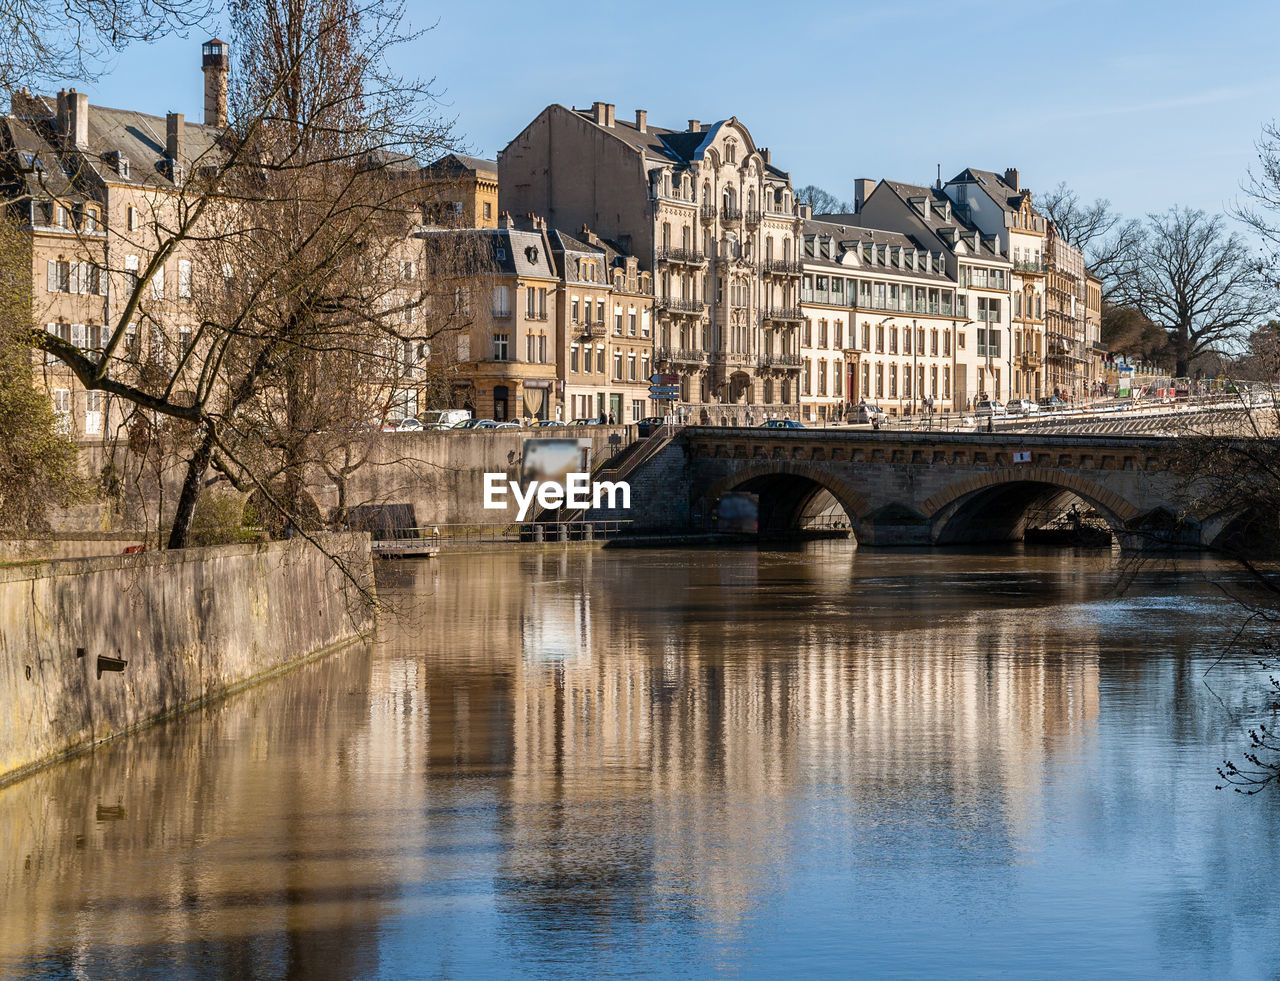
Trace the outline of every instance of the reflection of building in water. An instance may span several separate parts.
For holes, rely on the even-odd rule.
[[[865,628],[847,606],[818,617],[779,617],[765,607],[750,615],[751,596],[740,598],[744,619],[646,624],[646,613],[598,591],[618,587],[586,575],[538,584],[539,598],[523,604],[523,647],[515,689],[510,875],[519,906],[572,917],[561,884],[583,876],[600,885],[595,899],[629,906],[628,890],[647,889],[652,882],[674,883],[721,922],[737,922],[771,878],[785,874],[794,833],[793,802],[821,791],[906,822],[929,819],[933,830],[953,828],[956,847],[1007,848],[1034,823],[1048,756],[1079,752],[1098,711],[1097,649],[1082,652],[1078,634],[1063,654],[1056,630],[1026,615],[960,612]],[[737,572],[748,594],[758,585],[753,566]],[[698,583],[688,582],[690,609],[699,606]],[[593,601],[611,615],[585,619]],[[719,568],[711,589],[721,589],[729,571]],[[653,863],[641,874],[626,863]],[[663,596],[683,595],[668,584]]]

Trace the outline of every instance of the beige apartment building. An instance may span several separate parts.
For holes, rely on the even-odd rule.
[[[1010,287],[1012,264],[1002,251],[997,236],[985,233],[967,219],[967,210],[959,208],[944,189],[887,180],[876,183],[865,179],[855,182],[855,215],[841,218],[862,226],[901,232],[926,253],[941,252],[945,271],[956,292],[950,319],[953,347],[951,404],[957,412],[971,408],[976,401],[987,398],[1006,400],[1010,397],[1014,344]]]
[[[424,212],[428,222],[454,227],[473,228],[496,228],[498,224],[498,177],[496,161],[453,153],[446,155],[422,168],[421,173],[425,191]]]
[[[768,150],[757,147],[745,125],[733,118],[706,125],[695,119],[683,130],[651,126],[643,109],[631,121],[617,119],[613,105],[597,101],[589,110],[550,105],[497,155],[502,209],[540,215],[554,228],[588,228],[637,259],[640,270],[654,277],[655,367],[679,376],[683,415],[700,422],[743,422],[751,415],[798,415],[799,221],[788,174],[772,165]]]
[[[653,290],[651,273],[640,269],[638,260],[584,227],[577,238],[557,229],[549,230],[549,239],[560,274],[557,328],[557,354],[564,420],[603,418],[621,424],[634,423],[659,411],[648,395],[654,364]]]
[[[1086,370],[1090,394],[1098,393],[1100,384],[1106,377],[1105,366],[1109,348],[1102,342],[1101,329],[1102,307],[1102,280],[1087,269],[1085,273],[1085,330],[1087,363]]]
[[[804,226],[800,384],[804,419],[827,422],[843,418],[847,407],[863,401],[876,404],[892,415],[901,416],[930,412],[950,412],[954,408],[958,326],[954,283],[947,274],[946,257],[942,249],[929,250],[905,234],[822,220],[808,220]]]
[[[163,116],[89,105],[88,96],[71,88],[51,97],[16,91],[0,129],[6,163],[4,177],[11,212],[30,237],[34,322],[86,351],[100,350],[138,279],[151,265],[164,229],[175,225],[177,197],[187,175],[206,161],[226,120],[227,45],[215,38],[201,46],[205,83],[205,123],[188,123],[180,112]],[[180,247],[156,269],[121,348],[113,354],[124,371],[136,371],[149,362],[170,368],[189,349],[200,320],[193,306],[193,285],[198,273],[189,252]],[[106,439],[120,427],[125,406],[114,406],[105,393],[85,390],[64,364],[44,356],[37,368],[66,430],[82,440]]]
[[[945,185],[944,189],[971,224],[997,241],[999,250],[1010,262],[1008,336],[1006,359],[1008,375],[1003,386],[993,379],[988,380],[992,397],[1003,399],[1023,397],[1034,400],[1052,392],[1053,385],[1045,386],[1045,312],[1047,221],[1033,208],[1031,191],[1021,187],[1017,169],[1007,169],[1003,174],[967,168]]]
[[[1045,314],[1045,391],[1072,400],[1082,400],[1090,394],[1091,374],[1089,367],[1091,357],[1086,314],[1086,271],[1082,253],[1059,236],[1053,224],[1049,222],[1046,237],[1045,265],[1046,275]]]

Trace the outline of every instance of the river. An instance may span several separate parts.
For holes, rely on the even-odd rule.
[[[1280,792],[1249,798],[1215,790],[1217,763],[1240,752],[1266,676],[1247,655],[1219,656],[1237,611],[1212,583],[1235,574],[1204,559],[1129,568],[1114,553],[874,551],[829,541],[774,551],[499,551],[383,565],[381,591],[400,611],[378,639],[0,788],[0,973],[27,978],[400,978],[833,975],[869,977],[1272,978],[1280,962],[1275,886],[1280,870]]]

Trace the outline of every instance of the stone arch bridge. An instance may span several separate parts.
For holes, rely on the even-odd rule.
[[[1158,540],[1192,546],[1216,544],[1236,528],[1241,515],[1187,512],[1195,482],[1174,467],[1169,437],[1137,437],[964,433],[883,433],[860,430],[773,430],[757,428],[688,427],[630,476],[635,528],[706,527],[725,493],[748,492],[759,497],[759,527],[762,534],[798,530],[818,509],[839,503],[860,543],[882,545],[927,545],[1019,540],[1031,519],[1068,507],[1077,497],[1102,518],[1123,546],[1132,547]]]

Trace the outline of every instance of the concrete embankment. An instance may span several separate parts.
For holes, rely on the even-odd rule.
[[[65,755],[214,698],[353,641],[373,628],[373,605],[321,552],[302,540],[27,563],[0,568],[0,784]],[[343,554],[355,577],[372,591],[372,563],[366,536],[326,536],[326,546]]]

